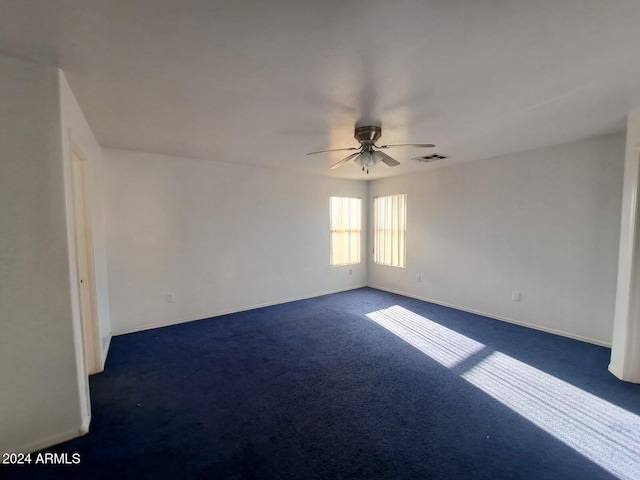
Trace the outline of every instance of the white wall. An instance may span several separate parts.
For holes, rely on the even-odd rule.
[[[89,163],[89,173],[90,177],[89,194],[93,247],[94,267],[96,279],[97,310],[99,323],[99,332],[101,340],[101,354],[104,366],[111,336],[106,259],[106,238],[103,208],[102,173],[101,149],[68,84],[64,74],[60,70],[60,81],[62,124],[62,140],[68,217],[73,219],[73,194],[71,172],[71,165],[72,143],[81,150]],[[71,256],[71,277],[72,285],[77,285],[77,275],[76,256]],[[72,252],[75,252],[75,235],[73,222],[69,222],[69,239]],[[74,305],[78,305],[77,291],[72,288]]]
[[[329,195],[362,197],[366,222],[367,183],[363,182],[293,175],[273,170],[227,164],[213,161],[180,158],[118,150],[103,149],[103,160],[111,321],[114,334],[184,321],[367,285],[367,258],[359,265],[333,268],[329,266]],[[171,292],[176,300],[169,304],[165,296]],[[367,251],[364,233],[362,252]]]
[[[480,161],[435,168],[420,175],[405,176],[374,181],[370,187],[370,197],[405,192],[408,198],[407,269],[370,265],[369,285],[530,325],[542,329],[607,345],[611,342],[615,299],[625,140],[623,134],[599,138]],[[512,302],[512,291],[521,291],[521,302]],[[416,283],[416,275],[422,275],[422,283]]]
[[[63,162],[62,157],[59,79],[58,70],[0,57],[0,206],[0,323],[2,327],[0,338],[0,452],[13,452],[45,447],[71,438],[86,430],[89,420],[86,397],[86,378],[76,352],[76,339],[81,325],[74,316],[70,288],[70,270]]]

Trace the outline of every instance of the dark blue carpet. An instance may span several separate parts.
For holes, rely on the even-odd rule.
[[[80,452],[81,465],[2,468],[2,478],[104,478],[337,479],[344,478],[379,479],[616,479],[612,473],[466,380],[463,375],[496,351],[565,382],[636,415],[640,415],[640,386],[620,382],[607,372],[610,350],[384,292],[367,288],[113,338],[105,372],[90,378],[93,416],[90,434],[46,450],[50,452]],[[484,345],[484,349],[450,369],[368,318],[365,314],[397,305]]]

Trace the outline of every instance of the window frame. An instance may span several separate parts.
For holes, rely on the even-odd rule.
[[[407,250],[406,246],[407,228],[407,196],[404,192],[399,194],[383,195],[373,197],[373,222],[372,259],[374,264],[399,268],[406,268],[407,264]],[[391,218],[385,219],[385,225],[379,227],[381,216],[385,213],[378,211],[383,208],[388,211],[395,209],[394,198],[401,199],[400,203],[396,201],[398,210],[395,215],[391,211]],[[381,199],[388,199],[391,205],[380,205]],[[385,244],[381,246],[379,243],[384,236]],[[380,232],[389,232],[384,234]]]
[[[362,197],[349,197],[345,196],[331,195],[329,199],[329,265],[332,267],[340,267],[352,265],[357,265],[362,263]],[[357,212],[357,229],[350,224],[351,220],[347,220],[347,223],[342,222],[342,229],[333,222],[340,220],[334,218],[334,207],[333,203],[334,199],[353,201],[357,201],[358,205]],[[357,255],[357,262],[351,258],[354,254],[349,247],[347,254],[345,254],[343,249],[342,257],[347,257],[347,261],[342,263],[335,263],[334,253],[336,249],[334,245],[335,234],[346,236],[346,241],[350,247],[357,244],[357,252],[354,253]],[[354,207],[348,205],[348,201],[346,207],[349,211]],[[352,234],[356,236],[356,239],[351,239]],[[345,207],[343,206],[343,214]]]

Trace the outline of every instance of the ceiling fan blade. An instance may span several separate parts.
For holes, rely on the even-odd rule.
[[[330,149],[332,150],[316,151],[307,153],[306,155],[310,155],[329,152],[345,151],[358,150],[362,147],[350,147],[350,148]]]
[[[436,146],[433,144],[396,144],[394,145],[384,145],[377,148],[379,148],[383,149],[399,147],[403,147],[424,148],[432,148]]]
[[[352,154],[344,158],[330,167],[330,169],[335,169],[342,166],[352,159],[353,159],[361,154],[362,153],[358,152],[353,154]]]
[[[378,152],[381,156],[381,161],[387,165],[387,166],[392,167],[399,165],[401,163],[396,160],[383,152]]]

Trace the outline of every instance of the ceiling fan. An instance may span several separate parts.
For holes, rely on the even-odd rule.
[[[435,146],[434,144],[402,144],[377,146],[375,143],[381,136],[381,127],[377,126],[361,126],[355,128],[354,138],[361,144],[360,147],[353,147],[311,152],[306,154],[309,155],[338,151],[348,151],[359,150],[348,156],[331,166],[330,169],[334,169],[342,166],[352,160],[357,164],[361,166],[363,171],[369,172],[369,167],[374,165],[381,161],[392,168],[400,163],[380,150],[374,150],[374,147],[378,149],[384,149],[400,147],[425,148],[431,148]]]

